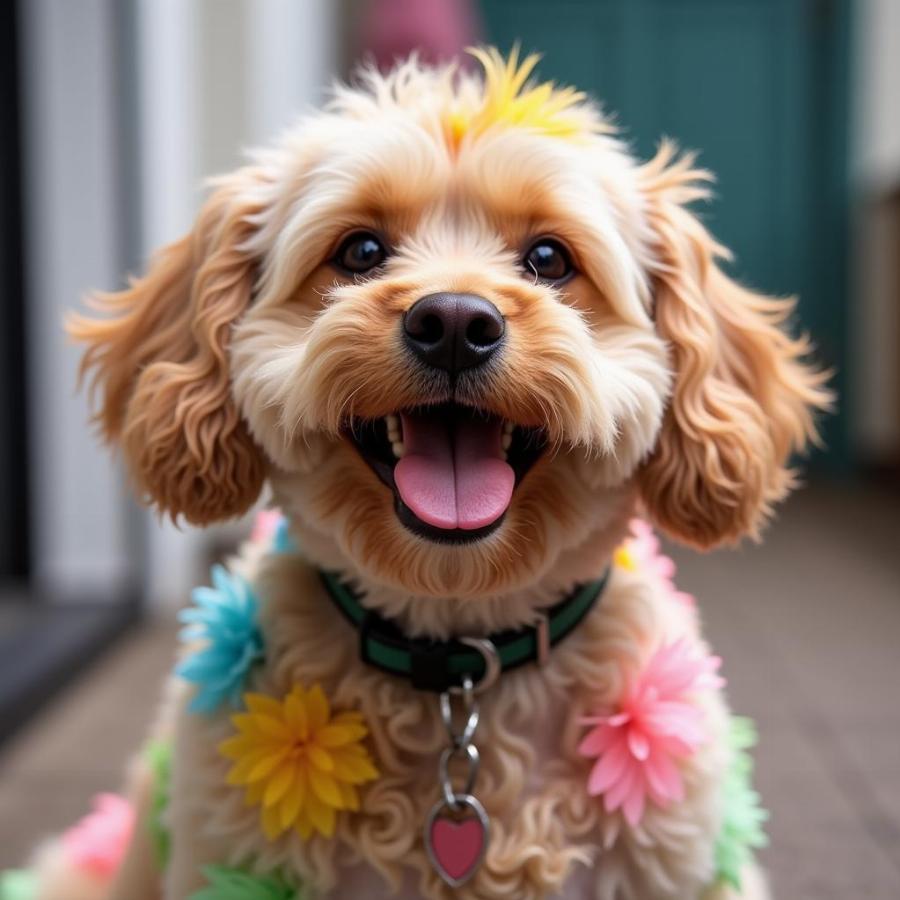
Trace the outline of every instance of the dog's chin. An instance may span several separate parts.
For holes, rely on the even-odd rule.
[[[444,544],[469,544],[481,541],[495,533],[504,520],[520,483],[545,450],[547,440],[542,429],[512,423],[489,411],[451,402],[402,410],[378,419],[354,419],[343,428],[343,435],[383,483],[393,492],[395,516],[409,531],[429,541]]]

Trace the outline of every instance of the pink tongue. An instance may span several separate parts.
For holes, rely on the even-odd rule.
[[[422,416],[402,414],[402,435],[406,454],[397,462],[394,472],[395,483],[404,503],[419,519],[438,528],[472,530],[490,525],[506,511],[511,499],[515,477],[512,469],[501,457],[501,422],[496,419],[486,421],[467,418],[452,422],[435,415]]]

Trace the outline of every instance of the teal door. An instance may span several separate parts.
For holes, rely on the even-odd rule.
[[[838,389],[844,381],[845,342],[846,82],[849,12],[836,0],[523,0],[483,0],[488,40],[505,49],[518,40],[524,49],[543,52],[540,75],[590,91],[612,114],[641,157],[649,157],[663,134],[676,139],[682,148],[700,151],[700,163],[717,174],[716,199],[698,210],[715,235],[736,253],[732,272],[747,284],[777,295],[799,294],[799,327],[812,332],[824,362],[838,370]],[[846,462],[842,416],[824,422],[830,465]]]

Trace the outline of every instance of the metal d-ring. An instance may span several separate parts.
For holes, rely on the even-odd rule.
[[[459,642],[474,649],[480,653],[484,661],[485,668],[482,676],[474,685],[474,690],[476,694],[482,693],[491,687],[497,680],[501,672],[501,661],[496,646],[489,639],[470,637],[460,637]],[[451,686],[448,691],[455,694],[464,693],[465,687]]]
[[[446,748],[441,755],[439,763],[439,776],[444,797],[447,805],[455,811],[457,810],[456,796],[460,794],[465,795],[471,795],[476,782],[480,766],[480,755],[476,746],[470,743],[463,746],[454,746]],[[449,772],[449,762],[459,751],[464,751],[468,760],[469,769],[465,784],[461,792],[454,791]]]

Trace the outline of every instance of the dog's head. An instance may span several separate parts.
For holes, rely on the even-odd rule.
[[[129,290],[100,299],[118,315],[73,323],[103,396],[98,418],[108,439],[120,441],[139,487],[159,509],[201,524],[243,513],[257,498],[266,478],[312,546],[331,546],[361,574],[418,593],[492,594],[534,580],[641,497],[648,515],[676,538],[705,547],[755,534],[793,480],[786,459],[815,435],[810,411],[828,402],[821,375],[803,364],[809,347],[780,330],[792,306],[739,288],[715,264],[725,254],[685,205],[703,196],[707,176],[664,145],[650,163],[637,164],[594,108],[575,91],[525,83],[535,60],[505,62],[490,50],[481,54],[483,80],[406,63],[385,78],[369,72],[360,88],[339,90],[327,110],[309,118],[250,166],[220,180],[190,236],[166,249]]]

